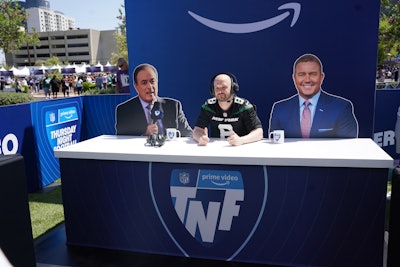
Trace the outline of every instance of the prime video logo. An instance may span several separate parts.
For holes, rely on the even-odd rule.
[[[253,22],[245,23],[228,23],[209,19],[205,17],[199,15],[191,11],[187,13],[200,23],[208,27],[218,31],[237,34],[250,33],[260,31],[272,27],[277,24],[283,21],[290,16],[291,12],[287,10],[293,10],[293,15],[290,27],[293,27],[296,23],[300,15],[301,7],[302,6],[298,3],[293,2],[284,4],[278,7],[278,10],[285,10],[284,12],[274,17],[270,18],[266,18],[265,20]]]
[[[190,172],[183,170],[173,170],[171,177],[170,194],[176,212],[180,220],[190,234],[200,242],[213,243],[218,231],[230,231],[233,223],[240,213],[240,204],[244,199],[245,192],[241,173],[237,171],[205,170],[199,170],[197,177],[190,177]]]

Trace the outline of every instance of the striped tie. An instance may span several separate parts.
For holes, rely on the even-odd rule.
[[[149,104],[146,106],[147,112],[146,116],[148,124],[151,124],[152,123],[151,114],[152,105],[150,104]]]
[[[310,137],[311,123],[311,112],[309,107],[310,103],[309,100],[305,100],[304,103],[304,107],[301,120],[301,128],[302,138],[308,138]]]

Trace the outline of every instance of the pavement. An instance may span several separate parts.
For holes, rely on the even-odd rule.
[[[51,93],[51,96],[48,98],[46,98],[46,97],[43,90],[38,91],[40,92],[34,92],[30,94],[35,97],[35,99],[39,101],[40,100],[46,100],[55,99],[55,97],[54,99]],[[62,92],[58,92],[57,96],[57,100],[59,98],[65,98]],[[69,97],[79,96],[72,93],[71,94],[70,92]],[[67,95],[66,97],[68,97]]]

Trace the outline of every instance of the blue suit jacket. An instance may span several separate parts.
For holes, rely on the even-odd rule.
[[[358,137],[358,123],[355,117],[352,103],[348,100],[325,92],[321,90],[321,92],[315,111],[310,134],[310,138],[354,138]],[[271,111],[269,125],[269,132],[276,130],[284,130],[286,138],[301,138],[299,103],[298,96],[297,94],[289,98],[274,103]]]
[[[134,135],[139,136],[145,133],[147,126],[147,120],[138,96],[136,96],[120,104],[116,108],[116,123],[115,127],[117,135]],[[169,128],[175,128],[179,130],[182,136],[192,136],[192,129],[189,124],[182,109],[181,102],[175,99],[158,97],[156,101],[161,103],[160,104],[164,114],[162,120],[164,129]]]

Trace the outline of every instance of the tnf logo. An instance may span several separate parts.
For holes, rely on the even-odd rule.
[[[191,235],[201,242],[213,243],[219,231],[230,231],[233,224],[240,211],[240,202],[244,200],[244,191],[243,180],[240,172],[235,171],[215,170],[199,170],[197,173],[192,170],[179,170],[176,169],[172,171],[170,189],[171,196],[175,210],[180,220]]]

